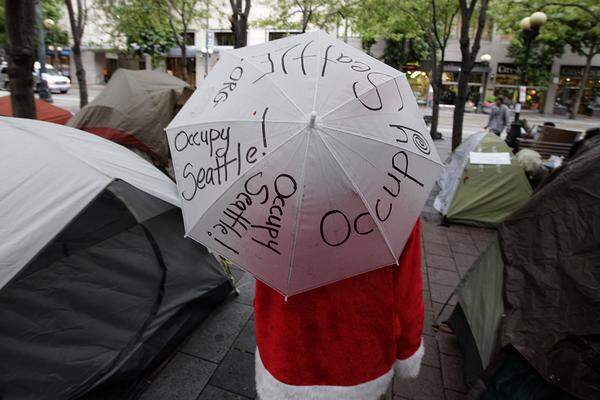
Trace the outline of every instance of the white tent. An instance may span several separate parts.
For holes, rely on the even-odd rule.
[[[60,231],[115,179],[120,179],[145,192],[174,205],[180,206],[175,184],[159,170],[129,150],[112,142],[76,129],[35,120],[0,117],[0,200],[0,285],[0,289]]]
[[[185,237],[175,183],[151,164],[122,146],[88,133],[56,124],[22,119],[0,118],[0,285],[0,393],[3,400],[69,400],[89,394],[94,398],[124,398],[146,380],[194,326],[229,294],[231,286],[218,261],[202,246]]]

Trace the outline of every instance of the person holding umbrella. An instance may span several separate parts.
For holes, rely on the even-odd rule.
[[[227,52],[166,129],[173,161],[187,235],[257,277],[255,304],[256,339],[256,386],[260,400],[342,399],[377,400],[387,393],[395,373],[404,377],[416,377],[424,351],[421,339],[423,322],[419,215],[442,166],[405,75],[321,31],[317,31]]]

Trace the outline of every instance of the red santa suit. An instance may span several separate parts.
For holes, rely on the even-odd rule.
[[[399,260],[399,266],[389,266],[291,297],[286,302],[283,296],[257,280],[255,302],[255,315],[257,344],[256,359],[256,383],[259,400],[313,399],[376,400],[386,392],[395,373],[405,377],[417,377],[424,352],[422,341],[423,317],[420,226],[417,222]]]

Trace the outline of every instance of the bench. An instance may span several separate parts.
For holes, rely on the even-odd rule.
[[[537,140],[521,138],[517,138],[516,147],[516,152],[525,148],[533,150],[539,153],[544,159],[549,158],[551,155],[562,156],[567,159],[572,146],[580,132],[548,126],[543,126],[540,132]]]
[[[537,152],[541,155],[543,159],[548,159],[551,155],[562,156],[566,159],[568,157],[570,149],[571,149],[572,143],[550,142],[529,139],[517,138],[517,146],[516,151],[523,149],[529,149],[533,150]]]

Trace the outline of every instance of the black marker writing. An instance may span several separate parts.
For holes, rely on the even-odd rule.
[[[267,58],[267,61],[262,63],[268,63],[270,68],[270,71],[266,72],[254,81],[253,80],[253,84],[254,84],[260,80],[265,76],[269,74],[274,73],[275,69],[273,61],[270,53],[268,53],[266,54]]]
[[[276,196],[274,197],[265,223],[260,225],[258,224],[252,225],[252,229],[267,232],[268,236],[267,241],[258,239],[253,236],[251,240],[272,251],[279,255],[282,254],[278,248],[279,244],[277,241],[281,227],[281,223],[283,216],[283,210],[285,206],[285,200],[289,198],[295,194],[297,189],[297,184],[294,178],[287,174],[279,174],[274,182],[274,189]]]
[[[237,83],[241,78],[243,74],[243,69],[241,66],[237,66],[229,73],[229,81],[223,83],[222,87],[213,99],[214,107],[221,103],[226,101],[229,97],[229,93],[234,91],[237,87]]]
[[[266,151],[267,146],[266,129],[266,115],[269,108],[267,107],[266,107],[263,113],[261,123],[262,136],[263,142],[263,146],[265,149]],[[265,156],[265,152],[261,153]]]

